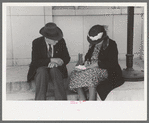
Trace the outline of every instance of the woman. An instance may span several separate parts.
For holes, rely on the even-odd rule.
[[[95,93],[96,95],[96,90],[99,95],[101,99],[101,100],[105,100],[106,97],[111,90],[123,84],[124,82],[122,76],[122,72],[120,67],[118,63],[118,52],[117,47],[115,41],[111,40],[107,35],[106,30],[105,32],[104,26],[99,25],[95,25],[89,30],[88,34],[87,39],[90,44],[89,50],[85,56],[85,60],[84,64],[86,68],[85,70],[80,70],[82,71],[75,69],[77,70],[72,71],[70,78],[70,89],[73,90],[77,90],[79,96],[79,100],[86,100],[83,89],[84,87],[89,89],[89,100],[95,100],[96,98]]]

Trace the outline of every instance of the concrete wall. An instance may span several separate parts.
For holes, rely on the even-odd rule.
[[[78,8],[69,8],[71,9],[66,8],[58,9],[50,6],[46,7],[40,6],[42,7],[28,7],[22,6],[24,7],[7,7],[7,19],[6,23],[7,27],[7,37],[6,42],[7,40],[7,66],[18,65],[27,65],[31,62],[31,57],[32,41],[36,38],[40,36],[39,32],[40,28],[44,26],[48,22],[52,21],[56,23],[63,31],[64,35],[71,58],[71,61],[76,61],[78,57],[78,53],[86,54],[89,45],[86,38],[88,31],[94,24],[98,24],[107,25],[108,29],[108,33],[109,37],[116,41],[118,46],[119,54],[119,59],[126,59],[127,43],[127,8],[121,8],[115,9],[109,8],[91,7],[86,9]],[[135,8],[134,25],[134,44],[133,49],[134,57],[138,57],[142,56],[143,52],[143,35],[142,37],[143,31],[142,27],[143,23],[143,8]]]
[[[6,49],[7,55],[7,66],[16,65],[27,65],[30,63],[31,59],[31,55],[32,41],[36,38],[42,35],[39,34],[39,32],[40,28],[44,26],[46,22],[52,21],[52,7],[7,7],[7,35],[6,33],[7,40],[6,38],[7,44],[7,51]]]

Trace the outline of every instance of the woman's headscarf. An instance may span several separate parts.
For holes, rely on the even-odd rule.
[[[108,38],[107,34],[105,30],[104,26],[99,25],[95,25],[92,27],[91,28],[88,33],[87,38],[88,42],[92,45],[97,44],[106,39],[107,38]]]

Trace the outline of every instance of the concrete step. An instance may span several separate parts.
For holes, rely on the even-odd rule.
[[[19,92],[7,93],[6,96],[6,100],[9,101],[13,101],[11,100],[16,101],[33,101],[35,98],[35,92],[31,90],[23,92]],[[75,93],[71,92],[67,92],[67,100],[72,100],[77,101],[78,97],[79,96]],[[47,96],[46,100],[48,101],[49,100],[53,101],[52,100],[54,101],[55,100],[54,93],[55,92],[50,91],[52,92],[48,92],[47,95]]]
[[[12,67],[7,67],[6,78],[6,89],[7,99],[10,100],[33,100],[35,95],[35,84],[34,82],[30,83],[28,83],[26,82],[28,69],[30,67],[26,66],[16,66]],[[143,95],[144,89],[144,83],[143,81],[135,82],[128,82],[126,81],[124,85],[115,89],[108,95],[107,100],[142,100],[144,99]],[[135,58],[133,66],[135,70],[143,70],[144,68],[143,62]],[[68,100],[77,100],[77,96],[78,97],[76,93],[73,93],[68,91]],[[68,71],[69,76],[71,72],[72,71],[76,64],[76,62],[72,62],[67,65]],[[126,68],[126,61],[119,61],[121,68]],[[65,83],[65,88],[67,89],[69,82],[68,80],[65,80],[64,85]],[[51,84],[49,84],[48,91],[53,90],[53,85]],[[46,97],[48,100],[52,100],[55,98],[51,95]],[[120,95],[126,95],[121,97]],[[140,92],[140,94],[137,93]],[[138,94],[138,98],[137,96]],[[124,97],[126,98],[123,98]],[[136,98],[133,98],[134,97]]]
[[[144,81],[134,82],[128,82],[126,81],[123,85],[117,88],[116,88],[110,92],[105,101],[144,101],[145,97],[144,98],[145,89],[144,85]],[[100,100],[100,98],[98,94],[97,96],[97,100]]]
[[[16,82],[27,81],[27,75],[29,67],[30,66],[13,66],[11,67],[7,67],[6,72],[6,82]],[[138,59],[134,59],[133,62],[134,62],[133,64],[133,68],[136,70],[144,70],[144,62]],[[71,72],[74,68],[76,64],[76,62],[72,62],[68,64],[67,66],[68,72],[68,74],[69,76]],[[122,69],[126,68],[126,61],[124,60],[120,60],[119,63]]]
[[[29,66],[11,66],[10,68],[10,66],[6,68],[6,81],[7,83],[12,82],[22,82],[27,81],[27,75],[29,68]],[[70,75],[71,72],[74,68],[76,64],[76,62],[72,62],[68,64],[67,67],[68,71],[68,75]]]
[[[35,91],[36,87],[35,86],[35,82],[33,81],[30,83],[25,82],[27,81],[23,81],[21,82],[10,82],[6,84],[6,99],[9,100],[34,100],[35,96]],[[64,78],[65,88],[67,91],[67,96],[68,100],[77,100],[77,94],[69,90],[68,89],[68,81],[69,80],[65,79]],[[56,99],[54,97],[54,88],[52,83],[49,83],[48,85],[47,100],[52,100]]]
[[[28,90],[34,91],[35,89],[35,84],[34,80],[29,83],[26,81],[11,82],[7,82],[6,85],[6,93],[9,93],[7,94],[17,92],[21,92],[30,91]],[[48,90],[53,90],[54,88],[53,83],[48,82],[50,83],[48,85]],[[64,79],[64,84],[66,90],[68,87],[68,79]]]
[[[105,101],[143,101],[144,99],[144,82],[142,81],[140,82],[126,82],[121,86],[111,91],[107,97]],[[17,91],[9,93],[6,94],[6,99],[9,100],[34,100],[35,95],[35,91],[34,89],[30,89],[30,90]],[[68,100],[73,100],[77,101],[78,99],[78,94],[71,91],[67,91],[67,96]],[[54,99],[54,94],[52,90],[49,90],[47,94],[47,100],[54,100],[55,98]],[[101,101],[100,100],[99,95],[98,97],[97,95],[97,100]]]
[[[118,91],[114,90],[110,93],[109,94],[106,99],[105,101],[144,101],[144,89],[137,89],[139,90],[135,89],[133,90],[129,90],[125,91],[127,90],[123,91],[125,90],[120,90]],[[100,100],[100,98],[96,99],[99,100]]]

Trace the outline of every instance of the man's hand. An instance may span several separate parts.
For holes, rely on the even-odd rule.
[[[58,64],[54,62],[50,62],[48,65],[48,68],[58,67]]]
[[[61,58],[51,58],[51,63],[57,63],[58,66],[62,66],[64,62],[63,61]]]

